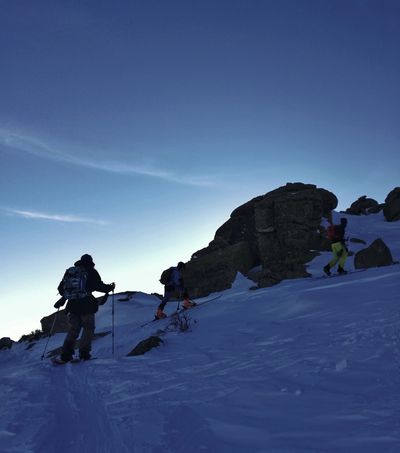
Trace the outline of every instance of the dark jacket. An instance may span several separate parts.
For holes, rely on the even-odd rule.
[[[99,274],[93,265],[79,261],[74,264],[76,266],[84,267],[88,274],[86,285],[86,291],[91,294],[89,296],[79,299],[69,299],[66,308],[66,312],[70,312],[76,314],[81,314],[94,313],[98,311],[98,304],[95,297],[91,293],[95,291],[106,293],[112,291],[113,286],[103,283]],[[61,281],[58,287],[58,291],[62,296],[63,288],[63,281]]]

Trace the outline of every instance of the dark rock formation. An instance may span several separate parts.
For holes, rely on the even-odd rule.
[[[0,339],[0,350],[5,349],[9,349],[13,346],[14,342],[13,340],[12,340],[8,337],[4,337]]]
[[[375,200],[364,195],[354,202],[351,205],[345,212],[352,215],[364,215],[368,214],[377,213],[382,209],[382,205],[381,205]]]
[[[400,187],[396,187],[388,194],[385,200],[385,203],[383,211],[385,217],[387,221],[396,221],[400,220]]]
[[[322,217],[329,218],[332,210],[336,208],[338,201],[334,194],[324,189],[318,188],[314,185],[298,183],[288,184],[262,196],[256,197],[233,211],[229,220],[218,229],[213,240],[208,247],[195,253],[186,268],[184,278],[187,286],[192,297],[204,296],[212,292],[226,289],[230,287],[238,271],[245,275],[251,274],[260,287],[274,284],[285,278],[292,278],[306,276],[305,264],[319,253],[315,251],[326,249],[329,244],[322,238],[320,226]],[[258,267],[257,272],[251,270]]]
[[[380,239],[376,239],[370,246],[356,253],[354,260],[354,265],[356,269],[377,267],[390,265],[393,264],[393,260],[392,255],[389,249],[384,242]]]
[[[59,311],[60,312],[56,312],[50,315],[45,317],[40,320],[42,328],[43,333],[46,335],[50,334],[53,323],[56,316],[56,318],[52,334],[59,333],[67,332],[69,326],[67,316],[64,309]]]
[[[159,346],[163,341],[160,337],[156,336],[150,336],[150,337],[138,343],[132,351],[127,354],[127,356],[133,356],[142,355],[149,351],[153,348]]]

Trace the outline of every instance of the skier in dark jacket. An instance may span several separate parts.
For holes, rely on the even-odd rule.
[[[182,275],[185,268],[185,264],[183,262],[179,262],[177,266],[169,268],[169,277],[168,281],[165,285],[164,290],[164,296],[158,308],[156,313],[155,318],[160,319],[167,317],[163,311],[165,306],[170,299],[175,295],[179,298],[183,298],[183,302],[182,304],[185,309],[192,307],[197,304],[190,301],[188,293],[184,286],[183,275]]]
[[[88,360],[92,357],[90,353],[92,340],[95,328],[95,314],[98,310],[98,304],[95,298],[92,294],[93,291],[97,291],[107,293],[114,290],[116,283],[107,284],[103,283],[99,274],[94,268],[95,264],[91,256],[85,253],[73,266],[81,268],[85,271],[86,279],[85,292],[87,295],[83,297],[69,299],[65,310],[68,314],[69,326],[69,330],[63,344],[62,351],[60,358],[62,362],[67,362],[73,359],[75,342],[80,333],[81,329],[83,329],[82,335],[80,340],[79,353],[80,358],[84,360]],[[58,286],[59,293],[64,297],[65,289],[64,284],[65,276]],[[54,306],[58,308],[64,305],[66,298],[61,298]]]
[[[333,258],[323,269],[326,274],[329,275],[331,274],[330,270],[339,262],[338,268],[337,270],[339,274],[345,274],[348,272],[344,269],[344,265],[348,254],[347,248],[345,244],[345,229],[347,225],[347,218],[340,218],[340,225],[333,225],[334,231],[333,236],[331,240],[332,242],[331,246],[333,254]]]

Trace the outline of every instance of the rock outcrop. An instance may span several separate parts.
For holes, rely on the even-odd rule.
[[[351,205],[345,212],[352,215],[363,215],[377,213],[382,209],[383,205],[381,205],[375,200],[364,195],[354,202]]]
[[[383,213],[387,221],[396,221],[400,220],[400,187],[396,187],[388,194],[385,200],[385,204],[384,206]]]
[[[46,335],[50,334],[54,321],[54,325],[53,329],[52,334],[56,333],[60,333],[67,332],[69,326],[67,316],[64,309],[59,311],[51,314],[51,315],[44,317],[40,320],[43,333]]]
[[[160,337],[156,336],[150,336],[150,337],[138,343],[132,351],[127,354],[127,356],[133,356],[142,355],[149,351],[153,348],[158,347],[161,343],[162,345],[163,341]]]
[[[226,289],[230,287],[238,271],[246,276],[250,274],[260,287],[269,286],[278,282],[285,278],[293,278],[307,276],[305,264],[318,254],[318,250],[325,250],[329,245],[321,234],[321,223],[322,217],[330,218],[331,213],[337,206],[338,200],[333,193],[310,184],[290,183],[262,196],[256,197],[233,211],[229,220],[218,229],[212,242],[205,248],[193,254],[192,258],[186,267],[184,279],[192,297],[204,296],[212,292]]]
[[[7,337],[4,337],[0,339],[0,350],[5,349],[9,349],[13,346],[14,342],[11,338]]]
[[[383,241],[383,240],[379,238],[374,241],[370,246],[356,253],[354,259],[354,265],[356,269],[377,267],[390,265],[393,264],[393,259],[390,250]]]

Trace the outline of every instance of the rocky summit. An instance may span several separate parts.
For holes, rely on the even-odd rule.
[[[234,280],[238,271],[252,279],[260,287],[270,286],[286,278],[294,278],[307,276],[305,264],[318,254],[318,250],[326,250],[328,245],[322,234],[323,230],[321,226],[323,217],[329,218],[338,203],[337,197],[331,192],[311,184],[289,183],[284,186],[249,201],[233,211],[229,220],[219,228],[209,246],[193,254],[185,272],[185,282],[193,298],[229,288]]]

